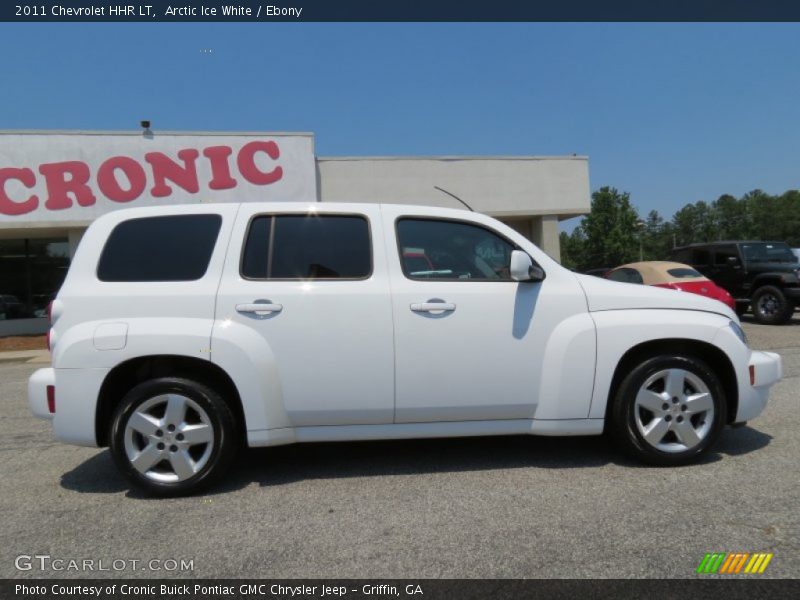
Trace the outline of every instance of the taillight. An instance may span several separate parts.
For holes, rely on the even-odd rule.
[[[55,385],[48,385],[46,388],[47,399],[48,409],[51,414],[55,414],[56,410],[55,401]]]
[[[755,366],[753,365],[749,365],[749,375],[751,387],[755,385]]]

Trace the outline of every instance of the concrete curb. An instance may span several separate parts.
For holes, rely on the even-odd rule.
[[[0,352],[0,364],[5,363],[47,364],[50,364],[51,358],[49,351],[45,350],[28,350],[24,351],[12,351]]]

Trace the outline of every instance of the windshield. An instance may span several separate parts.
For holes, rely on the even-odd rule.
[[[746,261],[751,262],[798,262],[797,258],[792,252],[788,245],[784,243],[774,243],[760,242],[756,243],[742,244],[743,253]]]

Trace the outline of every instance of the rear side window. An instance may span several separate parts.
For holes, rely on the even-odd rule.
[[[703,277],[700,273],[694,269],[686,267],[682,268],[675,268],[667,270],[668,274],[676,278],[692,278]]]
[[[736,248],[732,246],[726,246],[715,249],[714,264],[717,265],[724,265],[728,264],[728,258],[734,258],[738,259],[738,253]]]
[[[623,268],[612,271],[607,277],[608,279],[616,281],[638,284],[643,284],[643,279],[640,273],[634,269],[630,268]]]
[[[135,282],[190,281],[201,279],[206,272],[221,226],[221,216],[210,214],[178,215],[132,219],[118,224],[111,233],[102,251],[97,270],[98,279],[105,282]]]
[[[708,265],[710,262],[710,252],[705,249],[694,249],[692,255],[692,259],[691,263],[694,265]]]
[[[364,279],[372,274],[372,258],[369,225],[365,217],[346,215],[278,215],[256,217],[251,223],[242,257],[241,276],[251,279]]]

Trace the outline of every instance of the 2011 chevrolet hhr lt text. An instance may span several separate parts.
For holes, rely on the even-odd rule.
[[[245,203],[118,210],[99,218],[88,228],[51,310],[50,344],[54,366],[36,371],[29,380],[29,403],[35,415],[52,420],[56,438],[75,445],[110,446],[113,458],[131,482],[157,495],[195,492],[225,472],[240,447],[328,441],[515,434],[564,435],[611,434],[628,452],[654,465],[690,463],[713,445],[725,425],[745,422],[763,411],[770,387],[782,377],[780,356],[749,349],[735,313],[722,302],[690,294],[578,275],[560,266],[520,234],[490,217],[466,211],[414,206],[358,204]]]

